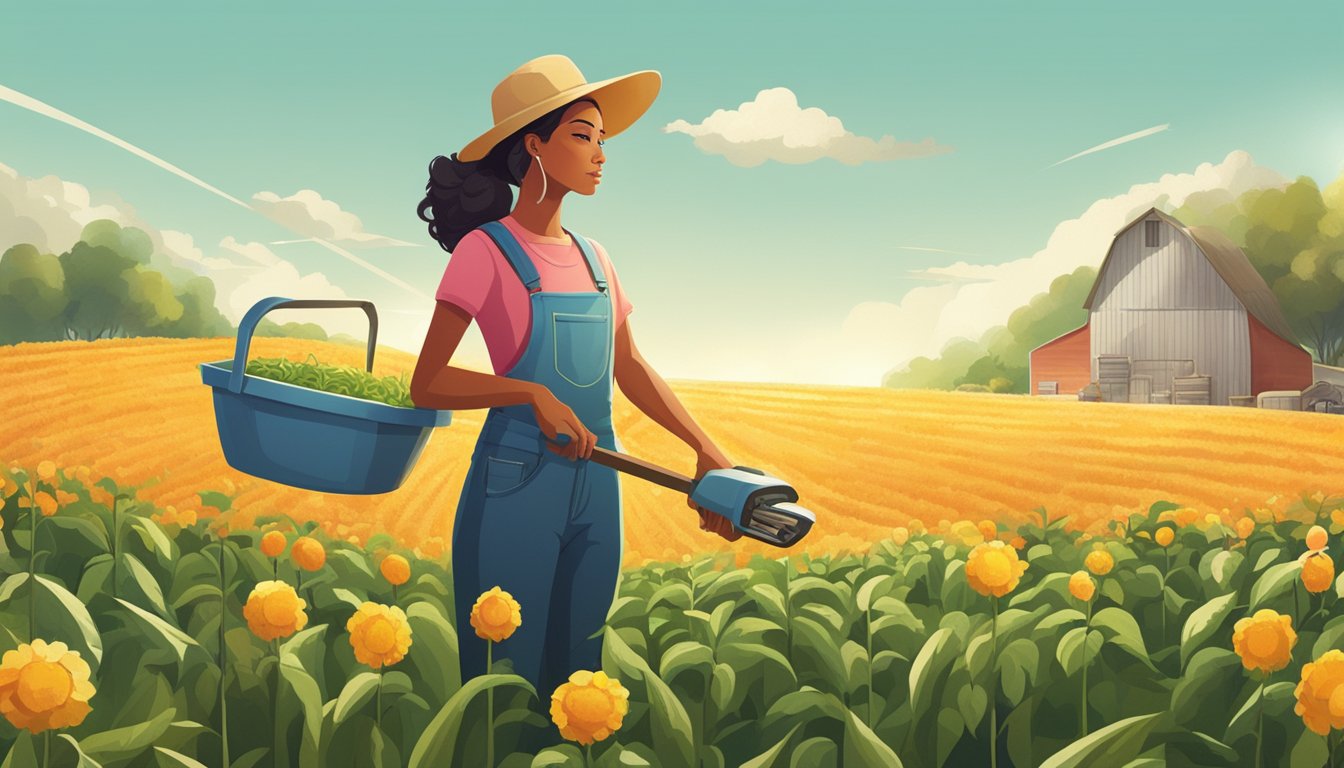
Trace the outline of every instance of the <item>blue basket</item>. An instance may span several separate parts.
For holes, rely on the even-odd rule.
[[[365,369],[372,372],[378,319],[372,302],[359,300],[296,300],[272,296],[256,303],[240,322],[234,359],[200,364],[203,383],[212,387],[218,433],[226,462],[237,470],[278,483],[316,491],[349,494],[378,494],[396,490],[410,473],[434,427],[450,424],[452,411],[399,407],[247,375],[245,369],[251,338],[260,319],[274,308],[362,307],[370,323]]]

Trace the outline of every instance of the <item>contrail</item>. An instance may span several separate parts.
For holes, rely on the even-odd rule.
[[[1082,156],[1107,149],[1164,131],[1169,128],[1169,124],[1162,124],[1106,142],[1085,150],[1055,163],[1047,167],[1054,167]]]
[[[249,204],[236,198],[176,166],[124,140],[48,104],[0,84],[0,99],[74,127],[119,147],[234,204],[264,216]],[[434,301],[431,297],[415,287],[341,248],[320,238],[307,238],[322,246],[427,301]]]
[[[919,251],[929,252],[944,253],[979,257],[980,254],[955,250],[944,249],[928,247],[908,246],[894,246],[899,249]]]

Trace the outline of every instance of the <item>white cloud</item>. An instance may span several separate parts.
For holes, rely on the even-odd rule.
[[[749,167],[760,165],[767,160],[793,164],[808,163],[827,157],[848,165],[922,157],[950,152],[953,148],[937,144],[929,137],[920,142],[899,141],[889,134],[877,140],[855,134],[845,129],[840,119],[816,107],[800,108],[795,94],[789,88],[777,87],[759,91],[754,101],[742,103],[734,110],[718,109],[696,125],[680,118],[664,126],[664,133],[682,133],[692,136],[697,147],[708,154],[722,155],[734,165]]]
[[[775,380],[877,386],[885,373],[919,356],[935,357],[955,337],[977,339],[991,326],[1005,324],[1011,312],[1048,287],[1052,279],[1084,265],[1099,267],[1117,231],[1149,207],[1171,209],[1180,206],[1191,193],[1223,188],[1235,197],[1248,189],[1284,185],[1288,180],[1275,171],[1255,164],[1249,153],[1234,150],[1220,164],[1202,163],[1191,173],[1164,174],[1157,181],[1134,185],[1125,193],[1093,202],[1080,216],[1057,224],[1043,249],[1027,257],[998,264],[972,264],[964,262],[923,270],[922,274],[953,278],[947,285],[919,286],[906,293],[899,303],[864,302],[853,307],[838,328],[821,329],[802,339],[790,339],[790,348],[808,350],[786,356],[794,370],[780,370]]]
[[[319,238],[348,247],[418,247],[418,244],[365,232],[360,217],[341,209],[338,203],[325,199],[315,190],[303,189],[285,199],[272,192],[262,191],[253,195],[253,207],[281,225],[297,233]]]

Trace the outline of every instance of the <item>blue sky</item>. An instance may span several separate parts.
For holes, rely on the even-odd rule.
[[[1105,245],[1057,243],[1049,259],[1051,237],[1102,200],[1124,210],[1166,190],[1164,175],[1192,175],[1180,191],[1249,173],[1228,156],[1245,152],[1255,170],[1331,183],[1344,169],[1344,85],[1337,54],[1344,5],[1311,1],[1281,9],[1230,3],[841,3],[834,9],[794,2],[627,4],[517,2],[501,4],[233,2],[185,9],[150,3],[43,2],[7,12],[0,84],[60,109],[164,159],[243,201],[264,190],[285,198],[307,188],[360,219],[364,230],[420,246],[349,249],[431,297],[448,258],[415,215],[432,157],[453,152],[490,126],[489,93],[510,70],[543,53],[567,54],[591,81],[648,68],[663,74],[662,92],[640,122],[608,143],[603,183],[594,197],[568,196],[562,222],[604,243],[636,308],[630,322],[642,352],[665,377],[877,385],[880,373],[955,336],[1003,322],[1015,296],[1023,303],[1071,264],[1101,263]],[[202,257],[241,260],[220,242],[264,244],[300,236],[89,134],[0,100],[0,163],[29,179],[53,176],[132,211],[147,226],[189,234]],[[663,127],[678,120],[698,125],[717,110],[736,110],[771,88],[788,88],[802,108],[819,108],[859,136],[950,146],[944,154],[848,165],[832,159],[742,167]],[[266,246],[307,283],[371,299],[384,314],[385,342],[418,353],[433,304],[314,243]],[[1087,148],[1162,124],[1167,130],[1050,167]],[[1011,293],[976,302],[975,287],[1012,273]],[[484,364],[484,349],[474,337],[463,352]],[[328,325],[357,333],[359,314]]]

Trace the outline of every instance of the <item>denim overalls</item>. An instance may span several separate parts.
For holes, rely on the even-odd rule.
[[[551,693],[576,670],[601,670],[601,636],[589,638],[603,626],[615,595],[623,553],[623,521],[617,471],[589,460],[568,458],[547,449],[530,404],[491,407],[482,427],[460,497],[452,537],[452,563],[462,682],[486,672],[486,640],[477,636],[468,619],[477,597],[497,584],[521,604],[521,627],[493,648],[494,660],[511,659],[514,671],[535,685],[543,707],[548,707]],[[597,288],[597,292],[541,292],[539,274],[511,232],[497,220],[480,227],[494,240],[530,293],[531,327],[522,355],[505,377],[542,383],[596,435],[598,447],[621,451],[612,423],[614,330],[612,303],[598,258],[588,241],[566,230],[581,249]]]

